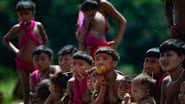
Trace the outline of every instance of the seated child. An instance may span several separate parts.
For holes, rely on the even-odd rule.
[[[49,80],[47,79],[45,79],[39,82],[35,92],[32,96],[32,103],[30,104],[44,104],[50,94],[49,87]]]
[[[159,60],[160,55],[159,48],[152,48],[146,51],[143,65],[144,69],[143,67],[143,72],[149,75],[156,80],[156,87],[154,93],[154,98],[158,104],[159,102],[160,104],[160,96],[161,90],[162,80],[168,76],[169,74],[163,71],[160,65]]]
[[[101,47],[96,51],[95,58],[95,66],[97,69],[95,70],[96,74],[96,89],[98,93],[98,94],[97,98],[93,99],[94,102],[99,101],[96,103],[110,104],[121,103],[122,101],[120,97],[119,96],[118,92],[119,86],[125,78],[124,76],[115,70],[115,69],[117,66],[120,59],[119,55],[115,50],[110,47]],[[103,97],[98,97],[101,96]],[[103,95],[105,96],[102,96]]]
[[[58,61],[60,68],[62,72],[69,72],[73,71],[71,69],[71,65],[73,60],[72,57],[73,59],[73,54],[77,52],[78,50],[75,46],[71,45],[67,45],[63,47],[58,53]]]
[[[185,80],[181,85],[180,90],[178,96],[180,104],[185,104]]]
[[[98,9],[98,5],[97,1],[93,0],[86,0],[81,6],[81,10],[84,14],[84,20],[82,28],[78,30],[76,35],[77,39],[78,40],[80,44],[79,45],[80,50],[86,51],[93,56],[95,56],[94,55],[96,51],[99,46],[110,46],[110,43],[107,42],[105,35],[108,31],[108,26],[106,19],[97,9]]]
[[[61,72],[58,73],[54,74],[50,76],[50,83],[49,87],[50,93],[49,97],[48,97],[46,102],[43,104],[60,104],[62,103],[67,104],[66,102],[62,101],[61,102],[62,96],[66,96],[62,94],[65,94],[65,91],[67,87],[67,80],[69,79],[68,76],[65,76],[67,75]]]
[[[34,71],[31,75],[31,81],[32,91],[34,92],[37,85],[40,81],[45,79],[49,79],[50,70],[53,70],[50,67],[50,66],[52,62],[53,51],[51,49],[44,46],[39,46],[35,48],[32,53],[33,57],[33,61],[34,65],[37,70]]]
[[[69,98],[69,103],[67,104],[86,104],[90,102],[91,98],[90,95],[91,97],[91,92],[88,90],[87,85],[87,75],[86,70],[90,69],[92,67],[93,63],[92,57],[87,54],[83,52],[80,51],[76,53],[73,56],[73,61],[72,66],[71,66],[73,71],[74,77],[73,77],[68,81],[67,88],[67,95]]]
[[[155,84],[155,80],[151,77],[148,75],[144,73],[142,73],[140,74],[133,79],[131,83],[132,95],[135,100],[137,104],[156,104],[156,103],[153,97],[152,96],[152,91],[154,90]]]
[[[184,61],[185,57],[184,52],[185,52],[184,48],[184,44],[185,44],[183,41],[175,39],[171,39],[167,40],[160,45],[160,56],[159,61],[163,70],[169,73],[169,76],[164,79],[162,83],[161,92],[161,99],[160,103],[163,104],[179,104],[178,98],[178,94],[180,89],[180,86],[183,81],[185,81],[185,72],[183,66]]]

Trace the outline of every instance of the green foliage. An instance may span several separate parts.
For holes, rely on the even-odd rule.
[[[1,66],[0,64],[0,92],[3,93],[3,104],[10,104],[10,103],[12,100],[12,92],[15,85],[17,79],[17,75],[16,74],[14,70],[13,72],[13,69],[9,67]]]
[[[118,49],[119,54],[120,52],[121,60],[120,64],[130,64],[134,65],[134,69],[139,70],[142,68],[142,62],[143,56],[146,50],[152,47],[159,46],[160,43],[165,40],[169,37],[168,31],[164,14],[164,0],[109,0],[115,7],[128,21],[125,33],[123,39]],[[49,45],[55,53],[62,47],[67,44],[73,44],[77,46],[77,42],[75,38],[76,25],[78,12],[79,7],[83,0],[33,0],[37,5],[36,14],[35,16],[37,20],[42,22],[45,28],[49,38]],[[15,5],[18,0],[1,0],[0,3],[0,34],[1,39],[8,31],[14,24],[18,22],[14,8]],[[109,18],[111,26],[111,30],[108,36],[108,40],[112,40],[117,32],[117,25],[115,21]],[[11,53],[7,49],[3,49],[1,53],[3,54],[3,59],[5,58],[8,60],[0,60],[0,64],[6,64],[10,65],[10,60],[14,59],[8,55]],[[1,49],[4,48],[3,45],[0,45]]]

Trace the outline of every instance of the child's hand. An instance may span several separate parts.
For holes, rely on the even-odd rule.
[[[22,54],[19,50],[16,52],[16,57],[17,55],[20,59],[21,58],[24,56]]]
[[[126,93],[122,99],[122,103],[120,104],[131,104],[131,97],[129,93]]]

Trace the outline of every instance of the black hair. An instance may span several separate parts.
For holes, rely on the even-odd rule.
[[[84,1],[80,8],[80,10],[85,11],[93,10],[97,10],[98,8],[98,2],[94,0],[88,0]]]
[[[41,45],[43,46],[39,46],[35,48],[32,52],[32,57],[36,55],[40,55],[42,53],[46,54],[46,56],[47,54],[49,58],[52,59],[53,55],[53,51],[49,48],[45,46]]]
[[[111,56],[113,59],[114,60],[119,62],[120,61],[120,57],[117,51],[110,47],[106,46],[105,47],[101,47],[96,51],[96,55],[100,53],[103,53]]]
[[[78,50],[75,46],[71,45],[67,45],[65,46],[59,50],[58,55],[59,56],[63,56],[67,54],[71,54],[72,55],[78,51]]]
[[[26,10],[30,10],[34,13],[32,14],[35,14],[36,4],[30,0],[25,0],[27,1],[23,0],[20,0],[16,5],[15,10],[18,11]]]
[[[93,61],[92,57],[88,54],[84,52],[80,51],[77,52],[73,55],[73,59],[78,59],[86,61],[91,67],[93,65]]]
[[[171,51],[171,50],[176,52],[176,53],[180,56],[185,54],[184,44],[185,45],[183,41],[182,40],[174,39],[170,39],[165,41],[160,45],[160,53],[165,53],[163,52]]]
[[[62,72],[58,72],[60,73],[57,73],[50,77],[50,81],[53,85],[54,84],[58,86],[58,88],[65,89],[67,88],[67,83],[70,77],[71,76],[67,76],[69,75]]]
[[[36,90],[36,96],[34,97],[39,97],[41,99],[45,99],[50,95],[49,86],[49,80],[47,79],[42,80],[41,83],[40,81]]]
[[[146,57],[154,57],[159,58],[160,57],[160,53],[159,48],[155,47],[157,48],[152,48],[146,51],[145,56]]]

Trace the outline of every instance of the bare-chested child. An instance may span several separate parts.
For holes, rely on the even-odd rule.
[[[50,72],[53,70],[50,66],[52,62],[53,56],[53,52],[50,48],[43,46],[39,46],[35,48],[32,53],[33,57],[33,63],[36,69],[33,73],[32,71],[31,78],[31,82],[30,84],[32,88],[32,92],[35,92],[35,90],[39,82],[45,79],[49,79]]]
[[[117,66],[120,59],[119,55],[115,50],[110,47],[101,47],[96,51],[95,60],[95,67],[97,67],[96,72],[96,78],[97,82],[96,85],[96,89],[98,93],[98,95],[102,95],[98,101],[97,103],[106,104],[113,104],[122,102],[122,97],[121,99],[118,93],[118,90],[120,85],[125,78],[122,74],[117,73],[117,71],[115,71],[116,66]],[[97,100],[100,97],[96,96],[98,97],[94,99],[93,102]]]
[[[71,69],[71,65],[73,60],[72,57],[73,59],[73,54],[77,52],[78,50],[75,46],[71,45],[68,45],[64,46],[60,51],[59,49],[58,56],[58,63],[59,65],[55,67],[59,67],[56,69],[58,69],[63,72],[63,73],[68,72],[68,73],[72,71]]]
[[[44,104],[67,104],[66,102],[62,101],[61,100],[64,93],[67,87],[67,81],[65,81],[69,79],[67,75],[62,72],[60,72],[55,74],[54,74],[50,76],[50,84],[49,89],[51,93]]]
[[[169,28],[172,36],[174,38],[180,39],[184,41],[185,41],[185,18],[184,20],[185,16],[185,0],[165,0],[165,12],[168,25]]]
[[[109,25],[108,21],[107,21],[109,17],[113,20],[115,20],[118,25],[118,30],[115,36],[117,36],[112,40],[114,41],[110,44],[112,48],[116,49],[120,43],[123,35],[125,31],[127,21],[126,20],[121,14],[109,1],[105,0],[90,0],[92,1],[96,1],[98,4],[98,9],[97,7],[98,12],[99,12],[104,16],[105,20],[103,21],[105,21],[104,25],[106,22],[106,26],[99,28],[99,29],[103,28],[104,31],[104,28],[107,32],[109,29]],[[78,21],[77,26],[78,24],[78,30],[80,30],[83,26],[84,21],[82,20],[84,20],[84,16],[83,11],[80,11],[79,14]],[[89,0],[85,0],[83,1],[87,1]]]
[[[107,27],[106,29],[107,23],[105,18],[98,10],[97,12],[98,7],[98,3],[96,1],[90,0],[86,0],[81,6],[80,10],[83,11],[84,15],[84,22],[82,27],[81,30],[78,30],[76,36],[77,34],[77,38],[80,44],[79,43],[79,48],[82,50],[89,51],[87,52],[93,56],[96,50],[99,46],[109,46],[109,44],[106,39]]]
[[[170,75],[163,80],[161,90],[161,104],[179,104],[178,97],[178,95],[180,88],[181,83],[185,80],[185,74],[184,69],[182,64],[183,64],[185,56],[184,55],[184,51],[185,51],[183,47],[184,43],[183,41],[175,39],[171,39],[167,40],[160,45],[160,56],[159,60],[162,68],[163,70],[168,72]]]
[[[162,70],[162,69],[159,62],[160,53],[159,48],[150,48],[152,49],[147,50],[145,54],[143,66],[143,72],[149,75],[156,80],[156,87],[154,93],[154,98],[158,104],[160,101],[160,99],[161,87],[163,79],[167,77],[170,74],[166,72]]]
[[[156,103],[153,97],[153,91],[155,87],[155,80],[153,78],[148,75],[144,73],[141,73],[132,80],[131,88],[132,90],[132,96],[136,102],[138,104],[156,104]]]
[[[47,39],[47,36],[43,26],[41,23],[33,20],[35,12],[35,5],[33,2],[29,1],[19,1],[16,6],[16,12],[19,19],[19,23],[13,26],[8,33],[4,36],[3,40],[6,46],[13,51],[16,55],[16,57],[17,71],[21,80],[23,87],[24,103],[27,104],[28,104],[29,94],[29,73],[34,71],[35,69],[32,60],[32,51],[35,47],[46,43]],[[10,40],[15,38],[18,38],[18,46],[16,47]]]
[[[180,104],[185,104],[185,80],[181,85],[180,90],[178,96]]]
[[[88,104],[91,100],[91,92],[87,87],[87,75],[86,70],[88,70],[92,67],[93,63],[92,57],[89,55],[83,52],[80,51],[76,52],[73,56],[72,70],[73,70],[74,77],[70,78],[67,85],[67,96],[69,97],[69,101],[68,104]]]

